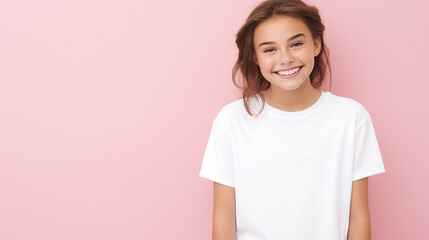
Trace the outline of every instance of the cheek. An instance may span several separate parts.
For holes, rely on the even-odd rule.
[[[272,58],[268,57],[260,57],[258,60],[261,71],[262,72],[271,72],[273,66],[273,62],[274,62]]]
[[[262,75],[265,79],[269,81],[269,80],[272,76],[271,77],[272,71],[273,69],[271,64],[267,64],[267,63],[264,65],[260,65],[260,71]]]
[[[312,51],[305,51],[307,52],[303,52],[300,57],[300,58],[304,60],[309,64],[311,64],[311,62],[314,62],[314,56]]]
[[[266,79],[270,77],[269,76],[272,72],[272,66],[270,65],[264,65],[262,66],[261,64],[260,69],[261,74],[266,78]]]

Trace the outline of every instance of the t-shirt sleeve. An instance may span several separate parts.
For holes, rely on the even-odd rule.
[[[205,151],[200,171],[199,176],[219,183],[231,187],[235,187],[234,180],[233,160],[232,153],[232,142],[231,135],[225,131],[224,127],[223,127],[215,120],[213,124]]]
[[[353,181],[357,180],[373,175],[386,172],[385,170],[383,162],[378,143],[372,121],[368,113],[364,119],[363,123],[359,126],[355,133],[354,154]]]

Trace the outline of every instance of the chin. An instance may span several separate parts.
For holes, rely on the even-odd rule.
[[[284,90],[289,91],[296,90],[302,87],[303,87],[303,82],[300,83],[296,85],[282,86],[277,86],[280,88]]]

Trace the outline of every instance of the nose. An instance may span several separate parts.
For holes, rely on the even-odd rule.
[[[293,63],[294,59],[293,55],[286,49],[285,49],[281,51],[280,52],[280,64],[283,65],[288,65],[292,63]]]

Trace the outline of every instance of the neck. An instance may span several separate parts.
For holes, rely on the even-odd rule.
[[[312,86],[309,80],[302,84],[303,85],[296,89],[292,90],[285,90],[277,87],[273,87],[273,85],[263,93],[265,100],[270,105],[281,110],[292,112],[296,111],[300,111],[305,109],[311,106],[318,100],[321,95],[321,92]]]

